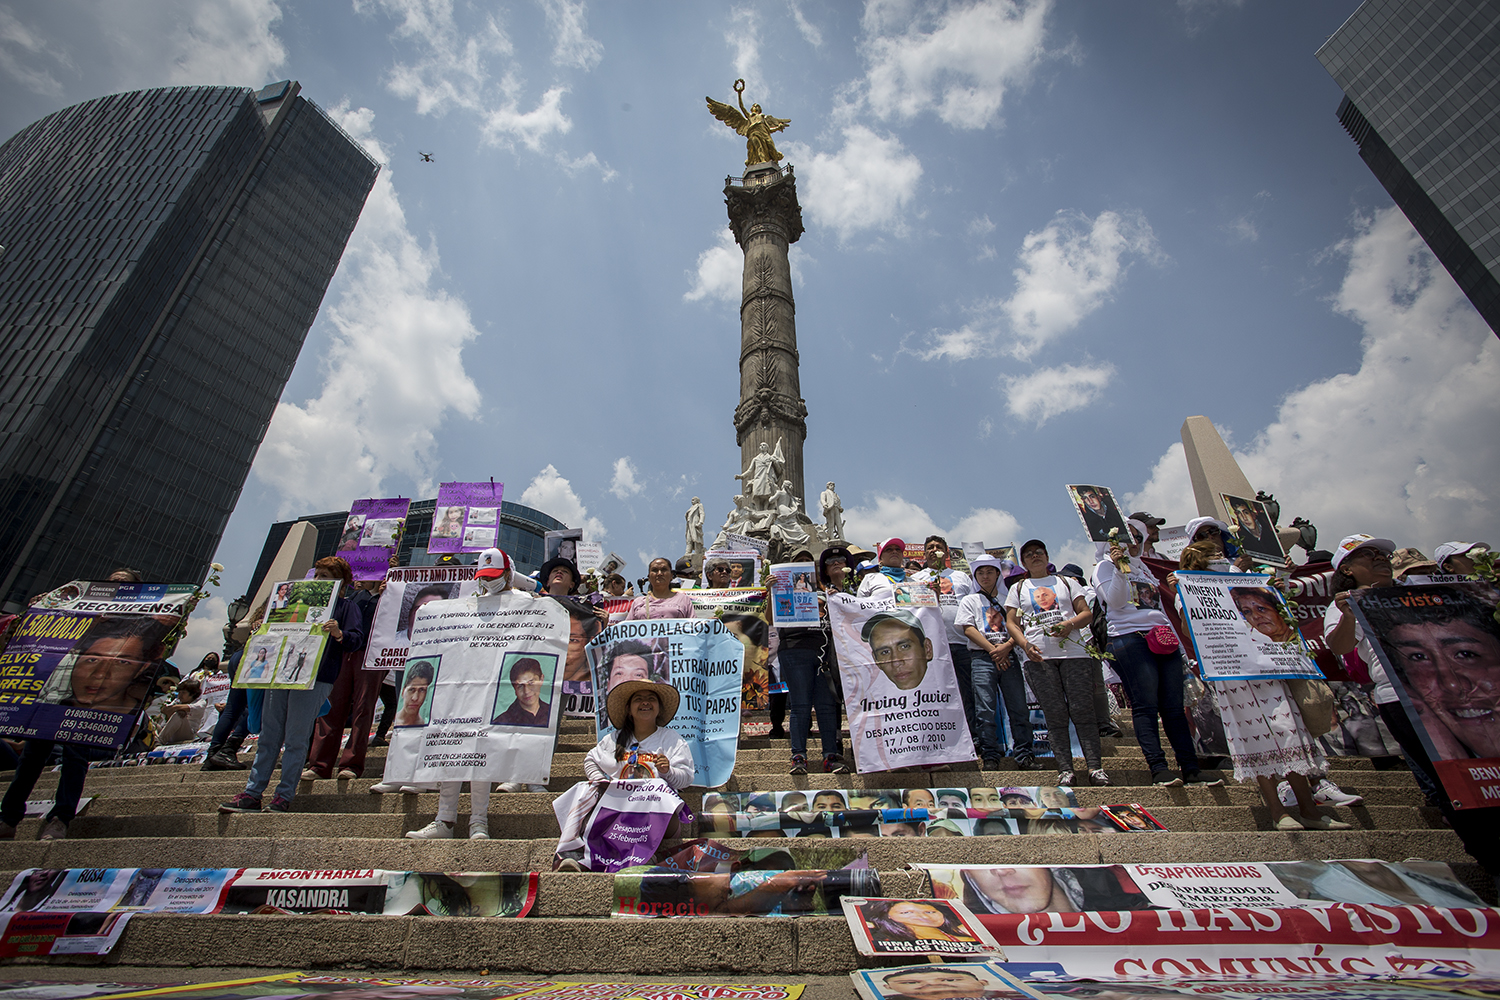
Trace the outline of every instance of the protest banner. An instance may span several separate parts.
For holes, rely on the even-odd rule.
[[[585,574],[598,569],[603,564],[605,559],[602,544],[596,541],[585,541],[581,540],[576,543],[577,563],[580,573]]]
[[[716,618],[629,620],[608,626],[587,642],[586,651],[592,671],[597,734],[602,737],[613,729],[606,714],[604,696],[615,684],[634,679],[650,679],[671,685],[680,693],[679,711],[670,725],[692,749],[695,771],[692,784],[711,787],[726,783],[733,771],[740,719],[741,685],[746,646],[728,624]]]
[[[254,1000],[264,996],[367,1000],[395,1000],[408,995],[414,1000],[439,995],[449,1000],[493,1000],[524,997],[540,1000],[798,1000],[804,988],[801,984],[766,984],[736,980],[733,984],[708,981],[683,983],[671,981],[587,982],[548,980],[506,980],[479,978],[449,980],[303,972],[225,981],[156,988],[115,994],[122,997],[172,996],[188,1000]]]
[[[1280,541],[1270,514],[1262,501],[1225,494],[1219,494],[1239,548],[1258,563],[1279,568],[1285,565],[1286,553]]]
[[[1455,810],[1500,806],[1500,730],[1494,722],[1500,703],[1500,627],[1495,614],[1500,595],[1488,582],[1468,581],[1456,584],[1396,587],[1356,591],[1349,604],[1380,660]]]
[[[718,551],[747,551],[754,552],[759,559],[763,560],[768,557],[769,549],[769,542],[763,539],[736,533],[724,532],[720,534],[724,540],[723,548]],[[711,548],[711,552],[716,550]]]
[[[569,559],[578,565],[578,547],[582,540],[582,528],[570,528],[546,531],[543,537],[543,563],[548,562],[555,558]],[[546,581],[540,581],[544,586]],[[583,571],[580,565],[580,573]]]
[[[1075,485],[1069,484],[1066,489],[1091,541],[1104,542],[1109,540],[1111,529],[1117,530],[1117,537],[1126,543],[1130,537],[1124,519],[1112,493],[1107,487],[1083,484]]]
[[[86,1000],[133,991],[158,988],[163,986],[180,985],[185,983],[155,982],[125,982],[117,979],[109,982],[61,982],[51,981],[13,982],[5,984],[6,1000]]]
[[[695,618],[718,618],[740,639],[745,648],[745,659],[741,690],[741,711],[761,710],[768,707],[770,693],[786,693],[786,682],[779,674],[777,661],[773,658],[771,646],[774,634],[770,626],[770,589],[758,586],[722,589],[694,589],[687,592],[692,602]]]
[[[973,761],[975,754],[961,702],[941,611],[935,606],[904,605],[902,595],[912,600],[933,598],[930,588],[918,586],[895,596],[860,598],[842,594],[829,594],[826,599],[843,686],[853,749],[860,773],[885,771],[900,767]]]
[[[846,897],[840,900],[857,950],[862,955],[878,957],[910,957],[920,955],[967,956],[1004,959],[1005,953],[990,933],[966,907],[954,900]]]
[[[425,603],[413,619],[410,646],[383,778],[388,782],[487,781],[548,782],[560,710],[561,675],[568,648],[569,613],[558,600],[507,589],[499,594]]]
[[[146,699],[154,693],[154,681],[169,638],[177,632],[195,602],[195,586],[73,581],[49,593],[15,623],[8,645],[0,655],[0,733],[104,748],[122,748],[128,743]]]
[[[430,554],[477,552],[497,546],[504,484],[491,481],[474,483],[440,483],[427,547]]]
[[[601,580],[613,573],[620,573],[625,565],[627,565],[627,560],[611,551],[599,565],[598,572]]]
[[[658,867],[617,872],[614,879],[615,904],[612,916],[628,917],[759,916],[840,915],[840,900],[847,896],[862,897],[881,894],[878,872],[868,867],[837,869],[795,867],[783,869],[759,863],[755,867],[737,868],[721,872],[683,872]],[[785,863],[793,863],[788,853]]]
[[[780,563],[771,565],[770,572],[773,618],[776,627],[818,627],[820,620],[816,582],[818,569],[813,562],[800,563]]]
[[[762,554],[754,549],[722,549],[706,553],[703,562],[703,570],[699,582],[702,587],[708,587],[707,566],[721,561],[727,563],[729,570],[729,588],[756,587],[760,585]]]
[[[705,793],[699,830],[724,834],[802,838],[934,837],[1042,834],[1111,834],[1126,830],[1163,829],[1148,815],[1134,818],[1141,826],[1111,816],[1107,807],[1035,806],[1034,793],[1067,791],[1055,789],[947,789],[915,788],[861,792],[832,789],[780,792]],[[987,801],[1001,797],[1009,804],[982,808],[932,804],[935,793],[941,802]],[[1070,801],[1072,797],[1060,795],[1042,801]]]
[[[971,564],[974,560],[985,557],[989,553],[983,542],[973,541],[962,543],[963,554],[966,562]]]
[[[411,500],[398,499],[366,499],[353,502],[335,553],[348,561],[355,581],[381,580],[386,578],[391,558],[397,552]]]
[[[1323,678],[1323,673],[1313,661],[1279,591],[1269,585],[1270,577],[1263,574],[1177,571],[1177,588],[1194,654],[1205,680]]]
[[[1037,992],[1037,985],[1021,981],[1000,962],[965,962],[956,964],[929,964],[855,971],[849,975],[862,1000],[1032,1000],[1039,1000],[1044,995]],[[1112,996],[1098,1000],[1121,1000]]]
[[[363,664],[364,669],[402,671],[409,652],[411,623],[420,608],[431,602],[470,596],[475,590],[474,565],[399,568],[391,570],[371,624]]]
[[[1101,808],[1104,815],[1111,820],[1122,830],[1128,832],[1142,832],[1165,831],[1166,827],[1139,803],[1107,805]]]
[[[1158,556],[1175,564],[1180,560],[1182,550],[1186,548],[1190,542],[1186,534],[1186,524],[1173,526],[1163,526],[1158,529],[1158,539],[1152,546]]]
[[[235,679],[236,686],[247,688],[311,689],[315,681],[328,637],[324,624],[331,619],[341,584],[340,580],[309,580],[279,582],[273,587],[264,622],[248,637]]]
[[[685,823],[692,821],[692,813],[675,789],[662,778],[619,778],[604,782],[579,781],[553,801],[553,809],[561,831],[556,850],[559,855],[582,850],[581,860],[585,870],[615,872],[623,868],[649,864],[674,821]]]
[[[1019,566],[1019,555],[1015,544],[1005,545],[1006,546],[990,547],[985,550],[986,554],[990,555],[1017,566]]]
[[[98,912],[42,913],[27,912],[8,915],[0,932],[0,959],[71,955],[106,955],[114,948],[131,916],[132,912]]]

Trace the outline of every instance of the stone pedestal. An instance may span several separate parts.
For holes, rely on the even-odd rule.
[[[800,394],[794,305],[788,250],[804,231],[792,167],[781,169],[772,164],[758,164],[748,168],[744,179],[727,178],[724,191],[731,229],[744,254],[741,315],[740,400],[734,415],[738,443],[742,449],[741,469],[746,468],[763,442],[773,450],[783,441],[785,464],[783,479],[791,481],[793,492],[806,509],[803,468],[803,446],[806,436],[806,405]]]

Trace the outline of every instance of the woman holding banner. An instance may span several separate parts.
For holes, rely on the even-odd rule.
[[[1318,812],[1307,774],[1320,775],[1326,771],[1326,759],[1304,723],[1299,708],[1280,679],[1211,680],[1211,687],[1223,723],[1237,781],[1255,780],[1276,830],[1349,830],[1350,825]],[[1213,561],[1225,558],[1224,542],[1230,531],[1225,523],[1209,516],[1191,519],[1185,529],[1190,542],[1179,563],[1186,570],[1205,554]],[[1277,793],[1277,784],[1283,777],[1295,794],[1296,812],[1289,812]],[[1251,569],[1250,557],[1241,551],[1234,566],[1242,572]]]

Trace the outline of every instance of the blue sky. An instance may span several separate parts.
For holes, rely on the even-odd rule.
[[[302,353],[219,552],[230,597],[244,585],[272,520],[344,507],[360,496],[431,496],[437,481],[497,478],[508,496],[580,525],[631,561],[682,551],[682,513],[697,494],[717,525],[735,493],[739,252],[727,235],[722,180],[742,169],[745,145],[703,109],[744,76],[748,97],[793,124],[777,141],[796,169],[807,232],[793,250],[809,491],[836,480],[855,540],[932,532],[996,545],[1037,535],[1070,559],[1089,553],[1062,484],[1093,481],[1178,523],[1195,513],[1178,435],[1186,415],[1211,416],[1253,482],[1320,526],[1325,542],[1362,529],[1421,546],[1484,535],[1496,521],[1499,345],[1375,182],[1333,116],[1341,95],[1313,54],[1358,4],[1210,2],[700,3],[174,0],[148,4],[56,0],[46,5],[0,3],[0,70],[9,84],[4,134],[65,105],[117,90],[190,83],[260,84],[289,76],[386,165]],[[207,649],[213,624],[189,634]]]

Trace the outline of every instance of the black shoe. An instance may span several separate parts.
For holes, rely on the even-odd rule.
[[[382,747],[388,745],[388,741],[385,737],[377,736],[369,740],[368,747]]]
[[[1103,738],[1119,738],[1123,736],[1123,732],[1119,727],[1112,725],[1102,726],[1099,729],[1099,735]]]
[[[1184,780],[1174,776],[1166,768],[1152,773],[1152,784],[1159,787],[1179,787],[1184,784]]]
[[[1201,771],[1195,770],[1183,772],[1183,780],[1185,784],[1207,787],[1217,787],[1225,785],[1223,778],[1211,778],[1203,775]]]
[[[1001,769],[1001,761],[997,758],[989,757],[982,760],[981,766],[983,770],[992,771]]]
[[[781,727],[774,727],[769,731],[768,738],[774,740],[785,740],[789,739],[789,735],[785,729]]]
[[[1017,768],[1024,771],[1032,771],[1041,769],[1041,765],[1037,762],[1033,756],[1028,755],[1024,756],[1019,756],[1014,758]]]

